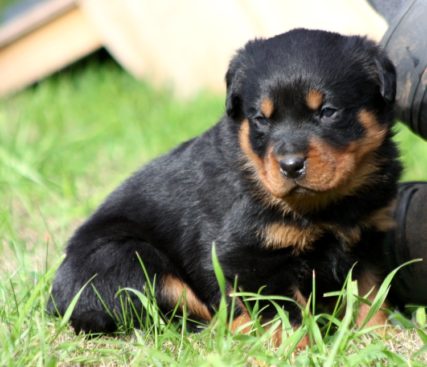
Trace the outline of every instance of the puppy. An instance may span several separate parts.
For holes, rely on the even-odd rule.
[[[182,144],[167,154],[149,163],[118,187],[69,240],[65,259],[55,276],[49,310],[63,315],[76,293],[87,283],[71,316],[71,323],[77,332],[113,332],[117,327],[116,322],[122,315],[124,302],[132,302],[132,307],[127,307],[136,319],[145,313],[140,301],[129,293],[125,300],[117,292],[122,288],[145,289],[146,277],[142,263],[149,278],[155,285],[155,297],[160,308],[165,314],[185,307],[191,319],[208,322],[218,307],[221,294],[213,269],[211,251],[214,243],[230,292],[236,279],[240,290],[291,297],[303,305],[312,291],[312,272],[316,274],[316,303],[328,305],[321,297],[325,292],[339,290],[352,266],[362,295],[371,290],[371,298],[384,276],[381,247],[384,235],[393,225],[392,212],[401,168],[396,147],[392,140],[393,106],[395,91],[395,73],[393,65],[375,44],[358,36],[347,37],[329,32],[298,29],[267,39],[258,39],[247,43],[232,59],[226,77],[226,113],[216,125],[202,135]],[[237,298],[232,329],[236,329],[249,321],[249,314],[242,301]],[[289,301],[280,305],[287,311],[293,325],[301,323],[300,309]],[[262,314],[266,320],[274,316],[274,310],[267,306]],[[385,315],[377,314],[373,323],[385,323]]]

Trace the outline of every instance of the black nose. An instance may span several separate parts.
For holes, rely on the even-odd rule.
[[[301,177],[304,173],[305,169],[305,157],[301,155],[287,155],[279,162],[281,171],[285,176],[289,178],[294,179]]]

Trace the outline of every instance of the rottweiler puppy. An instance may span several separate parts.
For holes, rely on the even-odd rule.
[[[312,273],[316,274],[317,304],[328,303],[321,297],[325,292],[340,290],[352,265],[361,293],[373,296],[384,275],[382,245],[384,235],[393,225],[392,213],[401,167],[396,146],[392,140],[393,108],[395,93],[395,72],[393,66],[381,49],[365,38],[313,30],[298,29],[267,39],[249,41],[233,58],[226,74],[226,112],[219,122],[203,134],[182,144],[167,154],[149,163],[119,186],[69,240],[64,260],[56,274],[49,309],[62,315],[78,291],[89,281],[72,313],[71,322],[77,332],[113,332],[123,309],[123,300],[117,292],[122,288],[144,289],[147,275],[155,285],[155,296],[160,309],[166,314],[172,310],[186,308],[191,319],[209,322],[218,307],[221,294],[213,269],[211,250],[214,243],[230,291],[236,280],[239,290],[291,297],[303,306],[312,291]],[[233,330],[250,320],[244,303],[238,299],[235,306]],[[289,302],[282,302],[292,323],[297,326],[301,321],[300,308]],[[134,306],[127,308],[136,314],[143,314],[144,310],[137,297],[127,294]],[[374,323],[385,323],[385,314],[379,313],[373,319]],[[262,316],[268,320],[275,312],[267,306]],[[360,319],[369,306],[362,306]]]

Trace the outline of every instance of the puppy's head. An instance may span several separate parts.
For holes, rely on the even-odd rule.
[[[373,43],[361,37],[347,37],[328,32],[299,29],[269,39],[252,41],[239,51],[231,63],[226,76],[227,88],[226,111],[232,122],[239,124],[239,141],[244,159],[253,172],[264,190],[274,198],[300,208],[318,207],[354,191],[373,177],[378,165],[381,148],[390,137],[392,118],[391,112],[395,94],[395,73],[393,65]]]

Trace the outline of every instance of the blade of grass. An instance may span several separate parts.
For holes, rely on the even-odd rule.
[[[346,342],[349,336],[349,331],[351,323],[353,319],[354,306],[356,299],[354,295],[357,294],[357,283],[352,280],[352,268],[347,276],[345,283],[346,306],[346,310],[343,318],[338,328],[337,334],[334,339],[332,347],[324,365],[325,367],[329,367],[334,366],[335,359],[340,349],[345,348]]]
[[[404,267],[417,262],[422,261],[422,259],[415,259],[410,261],[406,262],[395,269],[386,276],[379,289],[373,301],[372,302],[368,312],[360,327],[363,328],[372,318],[383,306],[390,289],[392,281],[398,271]]]

